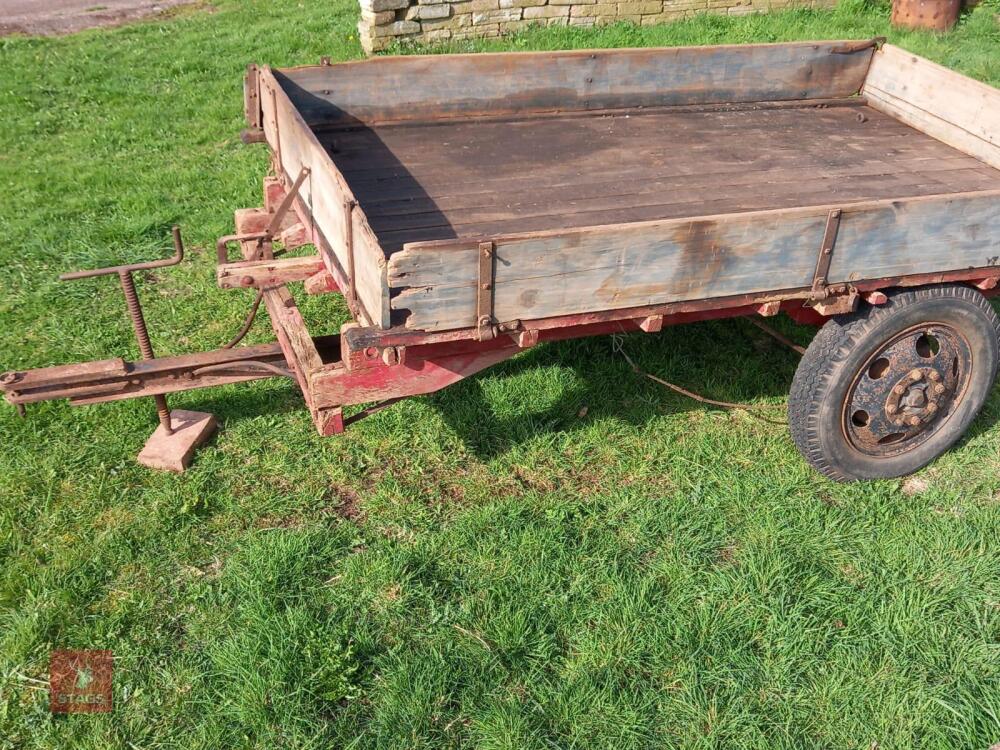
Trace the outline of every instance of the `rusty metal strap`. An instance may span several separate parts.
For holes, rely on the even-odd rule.
[[[879,49],[886,43],[887,38],[883,36],[879,36],[868,40],[848,43],[831,48],[830,52],[834,54],[852,54],[872,48]]]
[[[356,306],[358,301],[356,275],[356,268],[353,224],[354,212],[358,203],[352,199],[347,199],[344,204],[344,211],[345,233],[344,239],[348,263],[348,300],[351,304]]]
[[[486,340],[494,338],[494,286],[495,264],[495,243],[491,241],[479,242],[478,261],[478,273],[476,317],[479,340]]]
[[[297,177],[287,191],[276,209],[264,231],[246,234],[234,234],[221,237],[216,241],[217,265],[222,266],[230,263],[228,255],[228,247],[230,243],[256,241],[256,246],[250,260],[260,260],[267,256],[273,257],[273,252],[270,247],[271,243],[279,232],[284,219],[293,206],[294,201],[299,192],[302,185],[311,172],[310,167],[303,167]]]
[[[824,299],[828,294],[827,286],[829,269],[831,264],[840,224],[842,213],[841,209],[834,209],[829,212],[822,242],[813,278],[811,290],[813,299]]]

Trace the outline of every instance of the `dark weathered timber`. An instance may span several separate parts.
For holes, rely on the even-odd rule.
[[[870,47],[837,54],[834,49],[845,49],[845,42],[823,42],[646,49],[589,50],[554,52],[385,57],[336,65],[287,69],[277,75],[294,104],[310,125],[337,122],[365,123],[535,112],[847,97],[859,92],[874,50]]]
[[[1000,175],[979,161],[918,132],[871,108],[799,108],[702,112],[665,110],[609,114],[592,118],[548,117],[515,121],[462,121],[436,127],[396,125],[323,133],[322,141],[352,188],[383,248],[391,254],[407,242],[484,236],[714,214],[980,190],[1000,186]]]

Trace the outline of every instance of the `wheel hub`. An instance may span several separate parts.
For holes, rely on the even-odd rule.
[[[896,335],[880,347],[856,376],[844,403],[844,433],[854,447],[868,455],[887,456],[911,450],[928,438],[941,424],[961,397],[971,369],[971,351],[963,336],[950,326],[932,324],[913,328]]]
[[[941,404],[949,400],[952,394],[949,390],[942,373],[932,367],[913,369],[895,384],[887,397],[884,410],[894,424],[912,427],[932,419],[940,412]],[[915,424],[914,419],[920,420]]]

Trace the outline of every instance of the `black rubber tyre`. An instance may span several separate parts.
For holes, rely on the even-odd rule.
[[[982,407],[994,383],[1000,358],[1000,320],[988,301],[975,289],[958,285],[937,285],[888,293],[888,303],[876,307],[863,304],[856,312],[832,318],[824,325],[804,354],[792,383],[788,410],[792,438],[805,459],[820,472],[837,481],[899,477],[914,472],[940,456],[963,435]]]

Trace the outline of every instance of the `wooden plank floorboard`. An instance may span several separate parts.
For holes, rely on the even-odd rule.
[[[686,198],[703,195],[707,192],[741,187],[759,189],[779,189],[813,182],[830,180],[848,183],[866,179],[883,180],[890,177],[902,186],[915,181],[908,175],[900,175],[885,163],[867,162],[860,167],[825,171],[819,176],[813,169],[782,170],[776,178],[756,172],[709,174],[697,176],[680,176],[663,179],[654,173],[640,175],[634,173],[624,178],[619,175],[617,180],[582,183],[572,182],[547,186],[547,192],[556,190],[559,201],[575,207],[582,201],[597,199],[615,200],[669,192]],[[478,216],[498,209],[534,212],[541,206],[551,209],[553,202],[550,195],[532,189],[524,191],[511,188],[504,190],[494,189],[443,194],[432,198],[424,195],[379,200],[374,194],[367,205],[383,220],[398,217],[448,210],[471,212]],[[949,186],[956,180],[965,185],[980,181],[990,184],[996,179],[968,167],[964,160],[939,160],[930,165],[923,171],[924,181],[932,179]]]
[[[542,154],[534,161],[531,154],[514,153],[506,162],[496,158],[480,166],[471,157],[463,161],[452,154],[440,154],[428,163],[406,154],[428,150],[428,146],[393,146],[390,163],[379,165],[377,152],[373,151],[368,164],[378,169],[354,170],[343,164],[354,188],[361,199],[375,200],[424,194],[436,197],[452,192],[469,192],[468,188],[481,191],[484,185],[505,187],[505,183],[521,184],[528,180],[541,187],[568,182],[594,182],[618,174],[629,179],[637,177],[719,174],[742,174],[749,170],[774,172],[781,169],[840,170],[861,167],[878,159],[889,171],[922,172],[920,161],[930,165],[942,159],[962,159],[965,166],[980,168],[983,163],[948,148],[925,144],[916,147],[898,138],[898,131],[874,141],[836,139],[836,134],[819,135],[820,143],[803,142],[801,134],[772,131],[762,138],[747,134],[720,136],[706,132],[704,142],[685,143],[664,134],[624,137],[620,150],[597,156],[586,148],[555,163]],[[462,155],[481,153],[472,148],[452,149]],[[544,144],[530,151],[545,152]]]
[[[493,179],[516,175],[527,167],[547,174],[564,166],[604,168],[622,163],[644,164],[650,159],[669,160],[669,165],[695,170],[708,160],[740,171],[747,162],[796,163],[822,161],[837,164],[856,162],[857,152],[902,155],[917,153],[930,158],[955,154],[954,150],[929,138],[913,142],[898,140],[900,126],[885,115],[867,109],[868,122],[858,124],[849,110],[794,110],[790,111],[642,116],[622,116],[594,121],[580,119],[507,124],[503,123],[458,124],[434,134],[418,128],[352,133],[348,140],[334,138],[325,142],[338,166],[355,180],[377,179],[382,173],[398,171],[402,167],[420,176],[445,181],[490,167]],[[678,158],[678,149],[683,149],[685,159]]]
[[[811,205],[982,190],[1000,187],[1000,172],[869,107],[804,107],[731,111],[647,111],[581,116],[456,121],[431,127],[419,123],[321,131],[320,139],[349,183],[386,253],[394,253],[406,242],[467,237]]]
[[[466,209],[453,221],[448,221],[440,211],[431,210],[378,217],[372,221],[373,230],[386,237],[403,238],[408,230],[429,229],[451,230],[452,237],[475,236],[484,230],[506,233],[547,228],[557,221],[576,227],[606,223],[597,219],[619,210],[622,216],[637,215],[643,218],[622,220],[645,220],[649,218],[676,218],[695,215],[699,208],[720,202],[734,211],[758,210],[824,203],[837,196],[846,201],[887,199],[902,195],[929,195],[955,192],[953,183],[937,174],[923,182],[906,180],[897,175],[870,176],[866,175],[841,177],[834,186],[821,181],[788,182],[779,186],[763,182],[755,186],[750,185],[744,198],[734,207],[726,197],[719,200],[717,187],[706,187],[680,194],[651,192],[598,197],[554,205],[543,202],[519,206]],[[975,181],[962,177],[962,185],[970,189],[983,190],[996,186],[996,182],[980,178]]]
[[[898,191],[890,189],[882,191],[870,190],[841,195],[821,192],[789,194],[780,199],[770,196],[745,201],[740,209],[734,209],[729,198],[707,199],[679,205],[627,205],[577,213],[562,213],[505,220],[497,220],[454,226],[417,227],[398,230],[375,230],[386,249],[398,250],[407,242],[514,234],[522,232],[545,231],[556,225],[560,228],[573,229],[614,224],[624,224],[656,220],[779,209],[794,208],[805,205],[822,205],[830,202],[844,205],[860,201],[890,199],[898,197]],[[938,183],[916,187],[908,193],[911,197],[947,194],[958,192]]]

